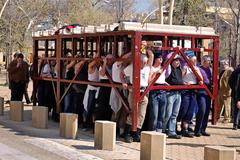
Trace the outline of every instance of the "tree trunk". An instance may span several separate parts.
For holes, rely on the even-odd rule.
[[[164,17],[163,16],[163,0],[158,0],[159,10],[159,11],[160,24],[163,24]]]
[[[168,20],[169,20],[169,24],[172,25],[173,15],[174,6],[175,0],[171,0],[170,3],[169,15]]]

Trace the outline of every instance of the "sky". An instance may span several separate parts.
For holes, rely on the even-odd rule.
[[[136,9],[137,7],[137,12],[143,12],[148,10],[149,9],[151,0],[136,0],[137,4]]]

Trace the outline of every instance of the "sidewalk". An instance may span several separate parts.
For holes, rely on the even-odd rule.
[[[9,119],[9,105],[5,105],[5,112],[4,116],[0,116],[0,126],[5,127],[0,129],[1,130],[5,128],[10,129],[14,131],[16,135],[23,137],[25,142],[53,153],[55,154],[71,160],[78,159],[87,159],[124,160],[136,160],[140,159],[140,143],[124,143],[122,139],[117,139],[117,143],[115,151],[110,151],[94,150],[94,138],[92,132],[83,132],[79,128],[78,137],[76,140],[64,139],[59,136],[59,124],[50,120],[49,121],[49,129],[36,129],[31,126],[31,112],[32,106],[25,105],[24,110],[24,122],[14,122]],[[204,145],[221,145],[237,149],[237,160],[240,160],[240,130],[235,131],[231,129],[233,124],[219,124],[215,126],[209,124],[208,131],[211,135],[210,137],[205,137],[183,138],[179,140],[171,139],[167,139],[166,154],[167,160],[203,160],[204,154]],[[0,96],[6,97],[4,98],[8,101],[10,93],[8,88],[0,85]]]

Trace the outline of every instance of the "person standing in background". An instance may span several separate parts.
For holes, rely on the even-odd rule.
[[[218,101],[218,107],[219,105],[218,112],[219,119],[223,110],[224,110],[224,116],[223,123],[229,123],[231,118],[231,89],[229,85],[228,84],[229,79],[233,71],[233,68],[231,67],[229,67],[229,63],[228,60],[222,60],[221,62],[223,69],[219,76],[219,84]]]
[[[18,53],[16,57],[16,60],[14,60],[10,63],[8,68],[7,70],[9,74],[10,79],[9,79],[11,86],[10,84],[11,94],[11,101],[21,101],[23,100],[23,96],[25,89],[26,84],[29,80],[29,65],[23,61],[24,57],[22,53]]]
[[[240,114],[240,66],[238,66],[238,68],[234,70],[229,79],[228,83],[230,87],[232,90],[231,97],[232,95],[233,101],[233,108],[234,112],[233,119],[234,119],[233,124],[233,130],[237,130],[239,126]]]

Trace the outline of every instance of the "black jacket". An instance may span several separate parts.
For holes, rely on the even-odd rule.
[[[229,79],[228,83],[230,87],[232,90],[232,98],[236,101],[240,101],[240,67],[239,67],[235,70],[234,70]]]
[[[176,68],[173,68],[171,65],[171,71],[170,75],[166,78],[166,82],[171,85],[181,85],[183,84],[182,73],[182,72],[180,67]]]

